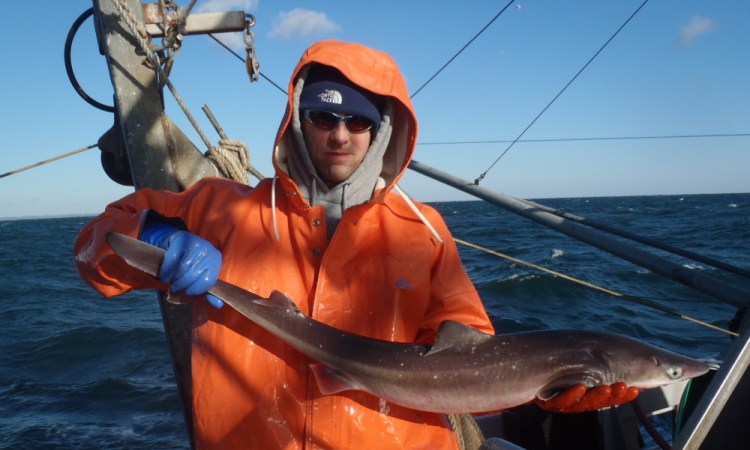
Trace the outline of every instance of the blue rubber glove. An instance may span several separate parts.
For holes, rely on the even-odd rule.
[[[224,302],[207,292],[216,282],[221,269],[222,259],[222,254],[207,241],[187,231],[181,230],[167,224],[156,222],[146,224],[141,234],[141,240],[166,250],[159,274],[160,281],[170,285],[170,290],[174,292],[183,292],[191,297],[206,294],[206,298],[213,307],[221,308]]]

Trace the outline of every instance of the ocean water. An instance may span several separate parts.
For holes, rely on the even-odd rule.
[[[72,258],[72,246],[76,233],[88,217],[0,221],[0,449],[188,449],[188,443],[156,297],[153,292],[136,292],[114,299],[102,299],[78,278]],[[692,357],[720,359],[730,340],[727,335],[620,298],[615,298],[459,244],[462,258],[499,332],[557,328],[609,330],[633,336]],[[736,312],[736,308],[483,202],[436,203],[457,238],[632,296],[648,299],[672,310],[726,328]],[[750,265],[750,194],[626,197],[539,200],[544,204],[748,269]],[[750,281],[683,258],[669,257],[672,261],[749,290]]]

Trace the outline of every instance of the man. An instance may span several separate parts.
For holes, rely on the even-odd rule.
[[[203,295],[219,277],[264,297],[276,288],[292,298],[304,314],[337,328],[370,337],[392,341],[430,343],[443,320],[455,320],[491,334],[493,330],[476,291],[461,264],[456,246],[442,218],[434,209],[408,201],[392,191],[413,156],[418,126],[402,75],[390,56],[357,44],[325,41],[312,45],[301,58],[291,78],[286,112],[277,134],[273,156],[275,176],[251,188],[226,179],[206,178],[180,194],[143,189],[108,206],[105,212],[84,227],[74,246],[80,275],[103,295],[113,296],[135,289],[169,289],[193,295]],[[352,448],[457,448],[457,439],[444,416],[388,404],[371,395],[357,391],[321,396],[309,369],[311,361],[209,295],[213,306],[200,300],[194,305],[192,343],[195,446],[201,449]],[[103,236],[111,230],[137,237],[167,249],[158,282],[127,266],[106,244]]]

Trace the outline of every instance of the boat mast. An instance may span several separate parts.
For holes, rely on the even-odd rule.
[[[149,36],[160,36],[164,30],[157,25],[165,22],[160,3],[142,5],[139,0],[93,0],[94,20],[100,51],[106,58],[114,91],[115,111],[115,124],[100,141],[119,141],[126,155],[135,189],[150,188],[177,191],[183,190],[204,176],[224,176],[197,148],[171,120],[163,110],[162,83],[155,68],[144,63],[147,59],[138,43],[138,37],[131,32],[131,27],[121,13],[123,7],[133,14],[127,19],[149,32]],[[164,325],[170,349],[176,381],[182,402],[188,434],[192,448],[194,448],[192,402],[191,352],[192,306],[178,305],[167,302],[163,292],[159,296]],[[182,31],[186,35],[245,30],[245,12],[193,14]]]

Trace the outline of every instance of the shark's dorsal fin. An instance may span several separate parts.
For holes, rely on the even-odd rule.
[[[284,309],[291,312],[302,314],[301,312],[292,299],[278,290],[273,290],[268,299],[262,298],[253,300],[254,303],[268,307]]]
[[[439,327],[435,341],[425,356],[433,354],[452,347],[469,347],[477,345],[492,337],[480,331],[458,322],[450,320],[445,320]]]

